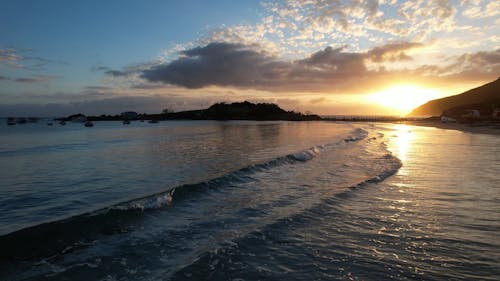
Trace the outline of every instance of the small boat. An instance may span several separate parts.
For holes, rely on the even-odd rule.
[[[66,124],[67,123],[63,120],[62,119],[59,123],[60,125],[65,126]]]
[[[49,126],[53,126],[53,122],[47,122],[48,127]]]
[[[128,125],[131,123],[129,120],[123,120],[123,124]]]
[[[86,127],[92,127],[95,125],[90,121],[86,121],[84,125]]]
[[[150,120],[147,122],[153,124],[158,123],[158,120]]]
[[[10,126],[15,125],[16,123],[15,118],[9,117],[7,120],[7,125]]]
[[[27,123],[27,119],[23,117],[18,118],[16,121],[18,124],[23,124]]]

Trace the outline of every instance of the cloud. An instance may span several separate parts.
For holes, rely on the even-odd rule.
[[[43,82],[47,81],[45,79],[37,78],[16,78],[18,79],[14,79],[13,81],[21,83],[36,83]]]
[[[365,63],[366,59],[377,62],[405,60],[411,59],[404,51],[422,46],[422,43],[408,42],[392,43],[371,49],[366,52],[348,52],[345,47],[335,48],[329,47],[311,54],[307,58],[289,61],[284,60],[260,50],[258,46],[253,45],[249,46],[224,42],[215,42],[206,45],[182,51],[179,57],[169,62],[155,65],[141,71],[140,76],[148,82],[163,83],[195,89],[211,86],[229,86],[262,90],[285,91],[318,91],[331,90],[332,86],[345,84],[346,80],[378,76],[377,71],[368,71]]]
[[[472,6],[464,10],[462,13],[465,16],[472,19],[482,19],[497,16],[500,14],[500,2],[496,1],[492,1],[488,3],[481,6],[480,3],[473,4]]]
[[[412,42],[399,42],[397,43],[392,43],[384,45],[385,46],[376,47],[367,52],[367,56],[374,62],[392,61],[405,60],[411,60],[411,57],[406,54],[405,51],[415,48],[422,47],[423,45],[422,43]]]
[[[103,72],[111,70],[110,68],[106,66],[96,65],[94,66],[92,66],[91,69],[92,72],[101,72],[101,71]]]
[[[86,85],[85,90],[94,91],[104,91],[113,89],[111,87],[103,86],[87,86]]]
[[[5,49],[0,49],[0,64],[6,65],[12,67],[18,68],[22,68],[24,66],[19,62],[24,59],[23,57],[17,54],[15,49],[11,48],[7,48]]]
[[[449,63],[442,65],[422,65],[410,71],[407,71],[407,75],[411,77],[425,77],[446,82],[448,84],[453,83],[476,82],[482,82],[482,83],[496,79],[500,76],[500,49],[489,51],[482,51],[471,53],[467,53],[456,56],[447,56],[446,59]]]
[[[106,73],[105,74],[116,77],[127,76],[128,74],[128,73],[124,71],[114,70],[108,70],[104,72]]]
[[[10,67],[21,69],[36,70],[41,70],[45,68],[48,64],[69,65],[69,63],[61,60],[51,59],[30,55],[34,50],[27,49],[3,48],[5,49],[0,49],[0,65],[4,65]]]
[[[49,81],[54,79],[61,78],[61,76],[53,75],[36,75],[38,76],[30,77],[25,77],[13,78],[4,76],[0,76],[0,81],[6,81],[20,83],[32,84],[35,83],[44,83],[49,82]]]
[[[249,86],[257,84],[266,84],[266,81],[275,76],[279,75],[280,69],[288,69],[287,65],[264,53],[258,52],[248,46],[221,42],[217,42],[187,50],[182,52],[179,58],[168,63],[157,65],[143,71],[141,77],[152,82],[161,82],[193,89],[200,88],[211,85],[226,86]]]
[[[442,68],[441,72],[448,76],[463,79],[474,79],[478,80],[489,79],[493,79],[499,77],[500,73],[500,48],[489,52],[487,51],[481,51],[473,53],[467,53],[453,58],[453,63]]]
[[[422,1],[414,1],[340,0],[285,0],[281,1],[263,1],[264,15],[260,22],[253,25],[246,24],[220,27],[210,33],[202,43],[223,41],[235,43],[241,43],[246,45],[256,43],[263,46],[270,52],[288,56],[292,56],[304,51],[309,52],[327,45],[350,45],[359,48],[370,48],[376,42],[411,41],[422,41],[438,33],[456,31],[459,27],[456,21],[457,7],[450,0]],[[495,5],[488,5],[489,14],[493,13]]]
[[[182,51],[177,59],[140,70],[138,76],[146,81],[141,88],[145,89],[153,83],[151,88],[160,87],[161,83],[193,89],[198,89],[211,86],[232,87],[278,92],[351,92],[355,89],[366,88],[392,79],[437,80],[454,79],[459,76],[463,79],[473,81],[481,80],[485,81],[497,77],[500,72],[500,51],[484,52],[486,51],[447,57],[448,64],[440,65],[424,65],[416,63],[411,68],[405,67],[387,69],[382,63],[405,62],[413,59],[406,52],[411,49],[424,47],[424,44],[417,42],[395,42],[372,48],[364,52],[350,52],[344,47],[335,48],[329,47],[311,54],[305,58],[294,60],[286,60],[262,51],[259,47],[232,43],[216,42]],[[379,68],[367,67],[368,61],[382,64]]]

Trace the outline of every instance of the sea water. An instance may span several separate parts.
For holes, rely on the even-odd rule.
[[[500,137],[394,124],[314,122],[190,121],[167,121],[154,124],[135,122],[127,126],[117,122],[96,122],[94,127],[88,129],[77,123],[49,126],[41,123],[0,127],[0,280],[311,280],[315,279],[382,280],[496,280],[500,275]]]

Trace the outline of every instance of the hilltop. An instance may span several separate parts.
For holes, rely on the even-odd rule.
[[[296,112],[284,110],[275,104],[269,103],[260,103],[256,104],[246,101],[242,102],[230,103],[217,103],[206,109],[162,114],[164,119],[184,119],[207,120],[288,120],[293,121],[316,120],[322,119],[317,115],[308,115]]]
[[[445,111],[450,110],[454,111],[466,108],[476,108],[480,110],[482,109],[481,115],[486,114],[491,114],[493,105],[500,106],[500,77],[498,79],[494,81],[473,89],[472,89],[460,94],[430,101],[414,109],[408,116],[440,116]]]

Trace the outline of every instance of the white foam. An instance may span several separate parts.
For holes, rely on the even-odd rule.
[[[313,147],[309,149],[292,155],[295,160],[304,162],[312,159],[320,154],[320,150],[316,147]]]

